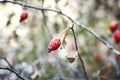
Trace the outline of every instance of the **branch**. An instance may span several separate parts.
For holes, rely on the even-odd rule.
[[[0,57],[0,59],[3,59],[6,63],[7,61],[8,66],[12,69],[14,69],[7,59],[4,57]]]
[[[84,74],[86,78],[86,80],[88,80],[88,78],[87,73],[85,68],[84,63],[80,54],[78,50],[77,40],[76,37],[74,29],[74,23],[71,28],[70,26],[70,28],[73,34],[75,46],[76,48],[77,54],[80,60],[83,70]]]
[[[6,3],[6,2],[20,5],[24,7],[26,7],[38,10],[47,11],[55,12],[64,16],[68,18],[71,22],[75,24],[79,27],[83,29],[84,29],[90,33],[97,39],[101,42],[111,50],[115,53],[118,54],[120,54],[120,52],[117,50],[111,45],[106,41],[104,41],[104,40],[100,38],[100,36],[96,34],[93,30],[87,27],[86,27],[73,19],[69,16],[65,14],[61,11],[53,9],[41,7],[39,6],[35,6],[27,4],[26,4],[19,2],[12,1],[8,0],[2,0],[4,1],[0,1],[0,3]]]
[[[0,69],[8,70],[9,71],[15,74],[16,74],[16,76],[22,80],[26,80],[20,76],[16,71],[8,67],[0,67]]]
[[[3,59],[6,63],[7,61],[8,67],[4,68],[6,67],[1,67],[0,65],[0,69],[8,70],[13,73],[17,75],[16,76],[22,80],[26,80],[20,76],[12,66],[9,62],[5,57],[0,57],[0,59]]]
[[[111,44],[101,38],[98,34],[97,34],[91,29],[87,27],[86,27],[83,25],[77,22],[74,23],[77,25],[78,25],[78,27],[82,28],[89,32],[90,33],[97,39],[111,50],[115,53],[120,55],[120,52],[117,50],[111,45],[109,45]]]

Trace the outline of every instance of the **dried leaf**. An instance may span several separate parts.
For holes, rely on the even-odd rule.
[[[110,80],[108,79],[113,80],[117,79],[115,67],[112,65],[108,65],[110,66],[106,66],[100,70],[100,72],[98,76],[100,80]]]
[[[65,37],[62,41],[62,45],[64,49],[65,47],[65,46],[67,43]]]
[[[70,28],[67,28],[65,32],[65,36],[63,37],[65,37],[69,35],[70,35],[71,31],[70,32]]]
[[[38,75],[36,75],[35,80],[40,80],[40,76]]]
[[[105,80],[109,77],[102,75],[98,77],[101,79],[99,80]]]
[[[72,63],[76,60],[75,59],[74,57],[66,57],[69,62]]]
[[[18,73],[21,75],[23,71],[21,68]]]
[[[63,38],[62,43],[63,48],[65,48],[66,43],[67,45],[66,38],[70,33],[70,28],[67,28],[65,31]]]
[[[114,71],[114,68],[111,64],[108,68],[108,72],[111,73]]]

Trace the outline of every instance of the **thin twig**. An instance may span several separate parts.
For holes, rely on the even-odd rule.
[[[65,16],[70,20],[73,22],[75,21],[72,19],[72,18],[65,14],[61,11],[48,8],[41,7],[39,6],[35,6],[27,4],[26,4],[19,2],[7,0],[3,1],[0,1],[0,3],[6,3],[7,2],[20,5],[24,7],[26,7],[39,10],[50,11],[55,12],[61,14]]]
[[[48,34],[51,39],[52,36],[51,32],[47,24],[46,14],[45,13],[43,9],[42,11],[43,19],[43,23],[46,29],[47,33],[49,32],[49,34]],[[44,0],[42,0],[42,7],[45,7],[43,6],[44,4]]]
[[[12,69],[14,69],[7,59],[5,57],[1,57],[0,55],[0,59],[3,59],[6,63],[7,61],[8,66]]]
[[[77,25],[78,25],[78,27],[82,28],[89,32],[90,33],[97,39],[111,50],[115,53],[118,54],[120,54],[120,52],[117,50],[111,45],[109,45],[111,44],[101,38],[98,34],[97,34],[91,29],[87,27],[86,27],[83,25],[77,22],[74,23]]]
[[[3,59],[8,65],[8,67],[0,67],[0,69],[3,69],[8,70],[14,73],[15,75],[16,73],[16,76],[22,80],[26,80],[20,76],[12,66],[9,62],[5,57],[1,57],[0,55],[0,59]]]
[[[7,2],[20,5],[24,7],[26,7],[39,10],[50,11],[55,12],[64,16],[68,18],[71,22],[75,24],[79,27],[84,29],[90,33],[97,39],[101,42],[111,50],[115,53],[118,54],[120,54],[120,52],[117,50],[111,45],[107,42],[100,38],[100,36],[96,34],[93,30],[87,27],[86,27],[73,19],[69,16],[65,14],[61,11],[53,9],[41,7],[39,6],[35,6],[27,4],[24,4],[20,2],[13,1],[7,0],[2,0],[4,1],[0,1],[0,3],[6,3]]]
[[[88,80],[87,72],[86,71],[84,63],[80,54],[78,50],[77,40],[76,37],[74,29],[74,23],[71,28],[70,26],[70,28],[73,34],[74,40],[75,45],[78,56],[81,62],[81,63],[85,77],[86,77],[86,80]]]
[[[17,74],[15,75],[22,80],[26,80],[20,76],[16,71],[8,67],[1,67],[0,65],[0,69],[8,70],[9,71],[15,73],[13,74]]]

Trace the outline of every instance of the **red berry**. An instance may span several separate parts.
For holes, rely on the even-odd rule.
[[[20,18],[20,22],[21,22],[27,19],[28,17],[28,13],[29,12],[25,11],[21,14]]]
[[[117,44],[119,44],[120,42],[120,31],[118,30],[116,31],[115,31],[114,35],[114,39]]]
[[[61,43],[61,40],[59,38],[55,38],[53,39],[52,39],[48,47],[48,52],[50,53],[52,51],[56,50],[60,47]]]
[[[97,61],[101,61],[101,56],[98,54],[94,54],[96,55],[93,55],[94,60]]]
[[[117,62],[120,61],[120,55],[116,55],[115,58],[115,59]]]
[[[110,23],[110,28],[111,32],[115,32],[113,31],[117,30],[118,26],[118,23],[112,23],[111,25]]]

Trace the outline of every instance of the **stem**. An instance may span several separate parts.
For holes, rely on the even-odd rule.
[[[16,73],[16,76],[22,80],[26,80],[20,76],[17,72],[12,69],[8,67],[4,68],[6,67],[0,67],[0,69],[2,69],[10,71],[14,73],[15,75]]]
[[[8,66],[12,69],[14,69],[7,59],[4,57],[0,57],[0,59],[3,59],[6,63],[7,61]]]
[[[65,14],[61,11],[53,9],[41,7],[39,6],[35,6],[27,4],[24,4],[20,2],[13,1],[7,0],[2,0],[4,1],[0,1],[0,3],[6,3],[7,2],[20,5],[24,7],[26,7],[38,10],[50,11],[55,12],[64,16],[68,18],[71,22],[75,24],[79,27],[83,29],[84,29],[90,33],[97,39],[106,46],[112,51],[117,54],[120,54],[120,52],[117,50],[111,45],[107,42],[100,38],[100,36],[96,34],[93,30],[87,27],[86,27],[73,19],[69,16]]]
[[[73,34],[74,40],[75,45],[77,53],[82,65],[84,76],[85,74],[86,80],[88,80],[87,72],[86,71],[84,63],[80,54],[78,50],[77,40],[76,37],[74,29],[73,25],[74,27],[74,23],[71,28],[70,26],[70,28]]]
[[[77,22],[74,23],[77,25],[78,25],[78,27],[82,28],[89,32],[90,33],[97,39],[111,50],[115,53],[118,54],[120,54],[120,52],[117,50],[111,45],[109,45],[111,44],[101,38],[98,34],[97,34],[91,29],[87,27],[86,27],[83,25]]]
[[[8,67],[4,68],[6,67],[1,67],[0,65],[0,69],[8,70],[15,74],[16,74],[16,76],[22,80],[26,80],[20,76],[12,66],[9,62],[5,57],[0,57],[0,59],[3,59],[6,63],[7,61]]]

